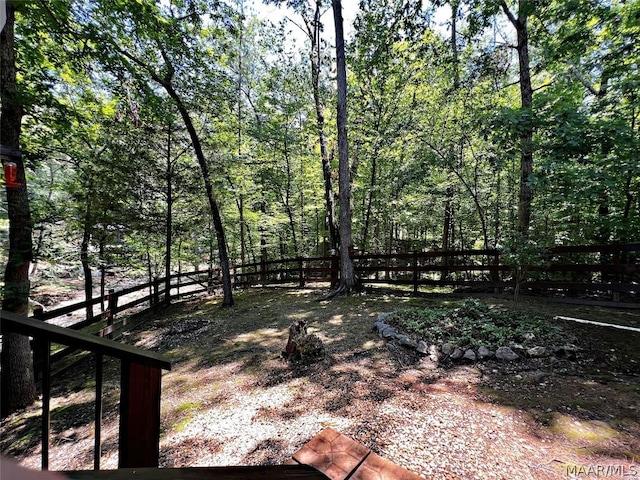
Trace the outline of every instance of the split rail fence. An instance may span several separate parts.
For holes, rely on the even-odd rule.
[[[410,286],[414,293],[433,287],[451,287],[465,291],[485,291],[496,293],[518,290],[520,294],[544,295],[548,298],[574,302],[634,308],[640,308],[640,244],[563,247],[542,250],[535,255],[535,263],[528,265],[496,250],[435,251],[387,254],[351,254],[356,273],[364,287],[381,284]],[[281,284],[292,283],[302,287],[311,282],[329,282],[335,285],[339,279],[339,258],[331,257],[295,258],[259,262],[236,266],[234,275],[236,287],[248,287],[264,284]]]

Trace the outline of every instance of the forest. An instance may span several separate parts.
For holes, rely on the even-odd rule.
[[[136,1],[44,0],[7,3],[15,8],[16,90],[22,113],[20,144],[26,177],[33,235],[33,260],[90,272],[105,267],[138,268],[155,275],[186,265],[218,264],[223,248],[232,264],[271,258],[319,255],[338,249],[338,148],[336,122],[336,69],[331,5],[327,1],[275,0],[266,3],[290,7],[288,19],[278,24],[257,17],[248,2],[207,0]],[[640,116],[639,81],[640,2],[451,0],[445,1],[362,0],[346,46],[349,165],[353,245],[363,253],[424,250],[621,243],[637,241],[640,228]],[[2,232],[8,231],[7,211],[3,206]],[[2,234],[3,253],[9,236]]]

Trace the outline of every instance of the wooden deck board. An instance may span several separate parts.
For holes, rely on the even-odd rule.
[[[341,434],[330,428],[326,428],[293,455],[293,459],[300,463],[314,467],[332,480],[416,480],[422,478],[417,475],[387,460],[372,452],[361,444]]]
[[[302,464],[309,465],[324,473],[332,480],[344,480],[362,463],[370,451],[362,445],[330,428],[326,428],[293,455],[294,460]]]
[[[295,465],[251,466],[229,467],[200,467],[178,468],[140,468],[134,469],[71,471],[64,472],[66,477],[78,480],[177,480],[229,480],[252,479],[277,480],[285,479],[308,480],[327,480],[326,476],[317,470],[309,466],[297,464]]]
[[[349,480],[418,480],[423,478],[387,460],[372,452],[352,475]]]
[[[417,480],[421,477],[377,455],[361,444],[330,428],[326,428],[313,438],[293,455],[284,465],[262,466],[169,468],[147,468],[92,471],[82,471],[64,472],[68,477],[78,480],[100,479],[109,480],[231,480],[259,478],[266,480],[274,479],[329,480]]]

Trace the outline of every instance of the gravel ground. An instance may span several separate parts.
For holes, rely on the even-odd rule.
[[[221,311],[215,299],[175,305],[129,338],[139,346],[156,350],[172,358],[174,368],[163,376],[161,451],[160,464],[164,467],[275,464],[282,463],[327,425],[361,443],[388,460],[430,479],[547,479],[592,478],[596,468],[608,478],[640,478],[639,379],[634,373],[602,372],[601,376],[562,364],[540,382],[532,382],[531,365],[505,367],[499,364],[463,365],[444,369],[433,365],[379,339],[371,329],[377,314],[418,300],[382,295],[323,301],[320,293],[309,291],[256,291],[238,295],[236,308]],[[51,447],[52,470],[92,468],[92,426],[81,420],[91,418],[91,394],[78,388],[71,396],[60,391],[53,408],[67,404],[70,399],[89,409],[62,410],[77,421],[65,427],[60,409],[52,413],[55,435]],[[280,359],[290,321],[304,319],[323,341],[328,354],[326,360],[310,366],[293,366]],[[103,468],[117,467],[117,365],[108,364],[107,371],[105,417],[103,436]],[[1,444],[3,452],[20,458],[23,465],[37,467],[40,455],[36,438],[17,449],[15,431],[27,432],[37,412],[31,411],[4,421],[2,429],[13,436]]]

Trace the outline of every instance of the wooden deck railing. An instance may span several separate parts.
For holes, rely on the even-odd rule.
[[[212,290],[216,283],[216,277],[211,275],[216,271],[201,270],[171,275],[171,286],[167,295],[165,284],[166,278],[155,278],[152,282],[120,289],[110,289],[105,296],[98,296],[62,307],[45,311],[40,308],[34,309],[34,318],[48,322],[56,319],[64,318],[79,311],[83,318],[72,323],[65,321],[64,326],[74,330],[82,330],[97,336],[115,340],[119,338],[125,331],[134,327],[137,322],[132,313],[143,313],[154,310],[164,302],[186,295],[201,293]],[[58,350],[51,355],[51,363],[58,365],[55,375],[74,364],[61,365],[60,361],[77,351],[76,347],[71,346]],[[42,360],[37,349],[34,349],[34,370],[38,379],[42,366]],[[99,305],[107,306],[102,310],[95,313],[95,307]],[[89,318],[86,314],[87,308],[91,309],[93,313]]]
[[[94,353],[96,361],[95,398],[95,428],[94,469],[100,469],[102,403],[102,370],[104,356],[120,359],[121,364],[119,446],[119,467],[124,468],[147,467],[158,467],[159,453],[161,378],[162,369],[169,370],[171,365],[168,359],[156,353],[70,329],[57,326],[35,319],[0,310],[1,330],[2,334],[10,332],[33,337],[35,348],[40,351],[42,362],[42,469],[48,469],[49,459],[50,426],[51,374],[51,344],[56,343]]]

